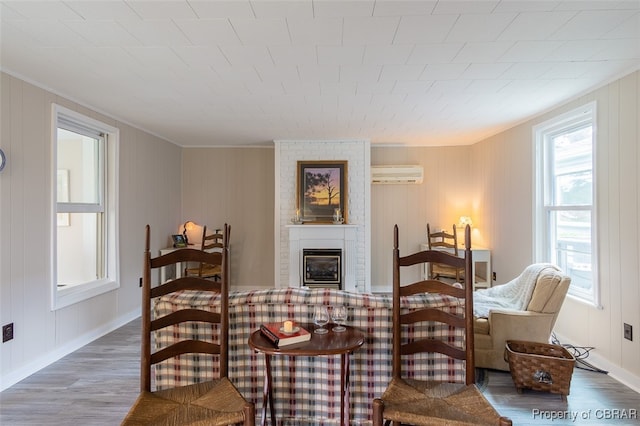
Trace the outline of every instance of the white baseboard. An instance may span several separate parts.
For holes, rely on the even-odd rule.
[[[105,324],[98,328],[76,338],[60,347],[54,350],[44,354],[26,365],[19,368],[0,378],[0,391],[5,390],[40,370],[69,354],[79,349],[89,343],[119,328],[140,316],[140,309],[127,313]]]
[[[636,392],[640,393],[640,377],[611,362],[611,361],[599,354],[597,348],[589,352],[589,358],[585,361],[602,370],[607,371],[609,376],[632,389]],[[555,333],[560,342],[565,343],[571,341],[564,336]]]
[[[590,353],[589,359],[589,363],[594,365],[601,369],[608,371],[609,376],[610,376],[619,382],[627,386],[640,394],[640,377],[612,363],[608,360],[601,356],[595,350]]]

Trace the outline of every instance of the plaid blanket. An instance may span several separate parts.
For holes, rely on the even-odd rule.
[[[366,335],[364,345],[350,356],[351,417],[354,424],[366,423],[370,420],[372,399],[381,396],[391,379],[392,341],[392,298],[388,295],[371,295],[328,289],[284,288],[229,293],[230,328],[229,333],[229,377],[245,397],[255,403],[257,412],[261,410],[264,378],[264,357],[248,348],[248,337],[263,323],[291,319],[297,322],[313,323],[313,305],[345,305],[348,311],[347,324],[360,329]],[[278,418],[286,424],[294,424],[304,419],[312,419],[312,424],[334,424],[340,421],[340,355],[336,356],[308,357],[273,356],[272,360],[274,403]],[[184,355],[158,364],[155,373],[155,384],[158,389],[184,385],[211,379],[220,375],[216,360],[209,356]],[[464,382],[464,363],[439,355],[405,356],[403,370],[412,378],[459,382]],[[161,298],[154,304],[154,316],[162,316],[188,305],[219,312],[219,300],[198,292],[191,291]],[[212,328],[201,323],[188,323],[155,332],[155,345],[159,348],[166,346],[175,339],[186,336],[207,337],[212,342]],[[457,298],[426,294],[402,298],[401,309],[406,312],[426,305],[445,307],[451,313],[462,314],[463,307]],[[407,329],[407,340],[425,335],[437,335],[445,338],[450,344],[461,345],[464,338],[461,330],[431,323],[422,323]]]

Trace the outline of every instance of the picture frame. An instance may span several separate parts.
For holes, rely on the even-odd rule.
[[[184,237],[184,235],[180,234],[174,234],[173,236],[172,234],[173,246],[175,248],[182,248],[187,247],[187,243]]]
[[[303,223],[347,223],[348,207],[348,161],[297,161],[297,190],[296,205]],[[334,215],[339,208],[340,220],[335,220]]]

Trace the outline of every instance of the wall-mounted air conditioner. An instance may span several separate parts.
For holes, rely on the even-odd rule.
[[[371,181],[375,184],[419,184],[423,182],[423,167],[418,165],[395,165],[391,166],[371,166]]]

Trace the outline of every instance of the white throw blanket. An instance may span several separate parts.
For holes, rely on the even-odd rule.
[[[487,318],[491,309],[525,310],[529,303],[539,275],[544,270],[550,268],[555,270],[559,270],[555,265],[544,263],[538,263],[529,266],[516,278],[505,284],[494,287],[484,290],[475,291],[473,296],[474,300],[474,316],[482,318]]]

